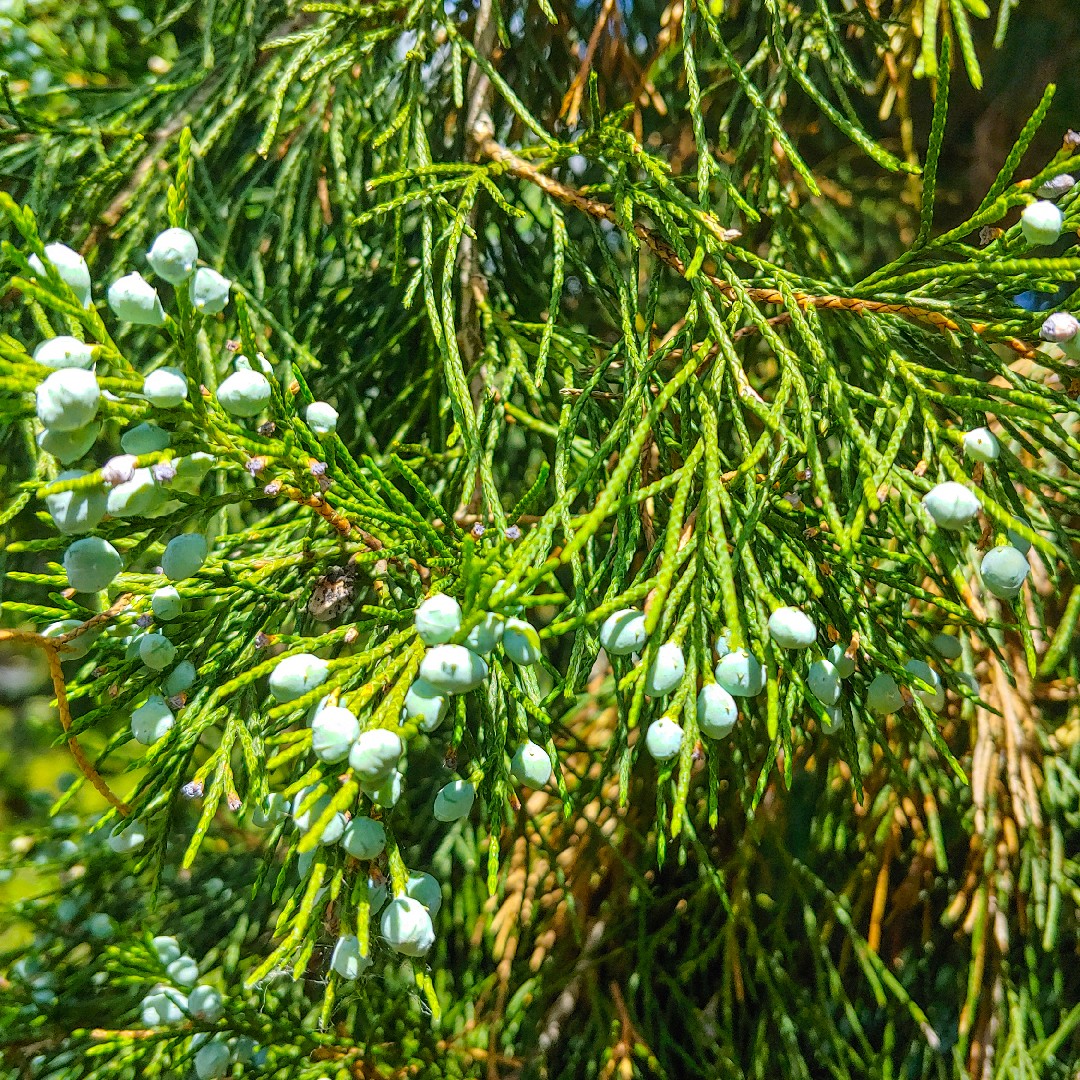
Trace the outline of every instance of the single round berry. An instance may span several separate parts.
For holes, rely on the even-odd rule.
[[[314,690],[325,682],[329,675],[329,667],[326,661],[306,652],[286,657],[279,662],[269,677],[269,688],[272,695],[278,702],[284,703],[297,699]]]
[[[252,822],[256,827],[264,828],[277,823],[283,819],[289,812],[289,807],[285,796],[279,793],[268,793],[261,804],[252,812]]]
[[[947,660],[956,660],[962,655],[962,643],[956,636],[940,633],[934,637],[931,644],[941,657]]]
[[[227,1074],[231,1061],[231,1055],[228,1047],[225,1042],[215,1037],[203,1044],[196,1053],[194,1059],[195,1072],[199,1080],[218,1080]]]
[[[781,607],[773,612],[768,621],[770,637],[780,648],[791,650],[803,650],[815,643],[817,633],[815,623],[804,613],[795,607]]]
[[[201,568],[208,554],[207,541],[202,533],[186,533],[175,537],[168,543],[162,557],[162,568],[166,577],[173,581],[180,581],[194,576]]]
[[[930,711],[940,712],[945,704],[945,695],[940,676],[924,661],[913,659],[905,662],[905,670],[919,680],[928,685],[930,690],[914,684],[909,687]]]
[[[434,943],[435,937],[430,914],[420,902],[409,896],[402,896],[392,900],[383,911],[380,921],[381,934],[393,949],[406,956],[418,957],[427,953]]]
[[[83,427],[67,431],[46,428],[36,436],[36,441],[40,449],[52,455],[65,465],[75,462],[87,454],[94,445],[100,432],[101,424],[94,422]]]
[[[179,406],[188,397],[188,387],[186,378],[182,371],[173,367],[160,367],[146,375],[143,382],[142,393],[148,402],[156,408],[169,409]]]
[[[841,680],[836,668],[830,660],[822,659],[811,664],[808,670],[806,681],[807,685],[812,692],[825,706],[834,706],[839,699],[841,686]]]
[[[157,452],[168,448],[172,439],[168,432],[154,424],[147,422],[143,422],[130,429],[121,436],[120,443],[125,453],[132,454],[137,456]]]
[[[261,412],[271,402],[272,390],[269,380],[261,373],[245,369],[241,369],[228,377],[219,385],[217,393],[218,400],[224,410],[230,414],[239,417],[252,417]]]
[[[344,980],[355,980],[368,968],[372,965],[372,960],[361,953],[358,938],[354,935],[346,935],[338,938],[331,955],[330,968]]]
[[[174,227],[165,230],[155,238],[150,249],[147,253],[147,260],[155,274],[171,284],[179,285],[193,273],[198,256],[198,247],[194,236],[184,228]]]
[[[514,617],[506,619],[502,641],[503,648],[511,661],[521,666],[530,666],[537,663],[541,656],[541,647],[538,633],[528,621]]]
[[[869,710],[878,715],[885,715],[896,712],[903,706],[903,697],[893,677],[887,673],[879,673],[871,682],[867,689],[866,705]]]
[[[96,484],[90,487],[82,487],[70,489],[46,496],[45,501],[49,513],[58,530],[65,535],[76,535],[92,531],[104,516],[107,506],[107,496],[104,490]],[[57,483],[81,479],[90,475],[80,470],[68,470],[57,476]]]
[[[723,687],[716,683],[707,683],[697,696],[697,720],[700,731],[709,738],[716,740],[723,739],[731,733],[738,718],[738,708],[734,699]]]
[[[972,490],[961,484],[953,481],[947,481],[937,485],[926,494],[921,502],[939,527],[955,531],[963,529],[977,513],[980,505],[978,498]]]
[[[680,684],[685,673],[685,659],[681,647],[673,642],[667,642],[660,645],[645,675],[645,693],[654,698],[666,696]]]
[[[471,651],[482,656],[490,654],[499,644],[502,640],[505,628],[505,620],[500,614],[493,612],[487,612],[479,623],[470,630],[464,641],[464,645]]]
[[[122,570],[123,565],[120,555],[110,543],[98,537],[90,536],[76,541],[66,549],[63,560],[69,586],[79,592],[98,592],[104,590]]]
[[[446,594],[435,594],[424,600],[417,608],[414,617],[414,625],[420,638],[426,645],[433,646],[448,642],[460,628],[462,619],[461,609],[457,600]]]
[[[419,675],[440,691],[451,694],[463,694],[481,685],[488,676],[488,667],[485,661],[462,645],[442,644],[428,650],[419,668]]]
[[[552,765],[546,749],[535,742],[528,741],[517,748],[511,760],[511,773],[518,782],[531,789],[542,789],[552,777]]]
[[[107,294],[108,304],[116,316],[121,320],[140,325],[161,326],[165,321],[165,314],[156,290],[136,271],[115,281],[109,288]]]
[[[767,679],[765,669],[755,657],[742,648],[738,648],[720,658],[714,671],[714,676],[717,682],[732,695],[736,697],[752,697],[758,695],[765,687]]]
[[[435,797],[433,811],[435,818],[441,822],[448,823],[467,817],[470,813],[475,800],[476,791],[474,785],[466,781],[458,779],[443,786]]]
[[[62,243],[53,243],[45,246],[44,252],[46,259],[56,270],[60,277],[74,292],[79,303],[85,308],[89,308],[91,301],[91,278],[86,261],[80,254]],[[29,257],[28,261],[33,271],[40,276],[46,276],[46,268],[38,255],[34,254]]]
[[[214,1022],[220,1018],[224,1010],[222,996],[214,987],[204,984],[193,987],[188,997],[188,1010],[194,1018],[208,1022]]]
[[[232,282],[211,268],[201,267],[196,270],[189,287],[189,294],[193,307],[201,314],[208,315],[220,313],[227,305]]]
[[[842,680],[849,678],[855,671],[855,660],[847,655],[847,647],[838,642],[830,647],[825,657],[832,664],[838,676]]]
[[[383,824],[366,816],[356,816],[347,824],[342,837],[341,845],[349,854],[358,859],[369,860],[377,858],[384,850],[386,843],[386,833]]]
[[[131,714],[130,725],[133,738],[138,742],[149,747],[167,734],[173,726],[175,719],[164,698],[159,695],[151,695],[144,704],[135,709]]]
[[[84,343],[75,337],[64,335],[46,340],[39,344],[34,351],[33,358],[36,362],[52,369],[75,368],[89,370],[93,368],[93,346]]]
[[[1029,245],[1049,245],[1055,243],[1060,236],[1063,228],[1064,216],[1061,210],[1050,201],[1040,200],[1027,205],[1021,215],[1021,229],[1024,237]]]
[[[172,697],[186,691],[194,684],[197,672],[192,661],[184,660],[177,665],[162,683],[162,690],[167,696]]]
[[[623,609],[610,614],[602,625],[599,634],[600,643],[609,656],[622,656],[640,652],[647,640],[644,614],[634,609]]]
[[[1000,599],[1011,600],[1018,595],[1030,571],[1030,566],[1025,555],[1010,544],[990,549],[981,561],[980,571],[984,584],[991,593]]]
[[[412,871],[406,883],[406,894],[421,903],[428,911],[432,918],[436,917],[442,903],[442,893],[440,884],[433,876],[424,872]]]
[[[112,851],[119,854],[126,854],[138,850],[145,842],[147,835],[145,823],[136,819],[123,822],[109,836],[107,842]]]
[[[36,413],[42,424],[50,430],[71,432],[88,426],[96,417],[100,402],[100,389],[93,373],[79,368],[63,368],[49,374],[36,390]]]
[[[311,722],[312,736],[312,749],[316,757],[323,762],[331,763],[343,760],[348,754],[353,743],[360,733],[360,725],[354,714],[349,710],[343,707],[328,705],[319,711]]]
[[[682,744],[684,733],[682,727],[670,717],[662,716],[651,723],[646,732],[645,741],[646,749],[655,761],[664,762],[671,760],[679,753]]]
[[[396,733],[382,728],[373,728],[361,733],[353,744],[349,754],[349,765],[357,775],[361,783],[376,784],[384,780],[391,774],[404,751],[404,747],[400,738]]]
[[[986,463],[996,460],[1000,453],[1000,444],[998,440],[990,430],[984,427],[979,427],[968,432],[964,435],[963,442],[965,453],[970,457],[978,461]]]
[[[179,617],[183,609],[183,601],[177,589],[172,586],[166,586],[156,590],[151,597],[151,607],[154,615],[159,621],[166,622],[172,621]]]
[[[429,734],[438,728],[445,716],[448,704],[448,698],[424,678],[416,678],[410,686],[405,696],[404,709],[406,717],[417,720],[419,729]]]
[[[335,432],[339,417],[338,412],[328,403],[320,401],[314,401],[305,408],[305,420],[309,428],[317,435],[327,435]]]
[[[143,635],[139,640],[139,653],[140,659],[145,666],[156,671],[161,671],[170,666],[175,658],[176,649],[172,642],[164,635],[156,633]]]

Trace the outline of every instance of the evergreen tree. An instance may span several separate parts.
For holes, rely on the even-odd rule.
[[[0,1039],[4,1077],[667,1077],[1075,1077],[1080,1054],[1080,724],[1078,431],[1080,143],[1048,85],[978,194],[964,189],[949,95],[970,111],[988,63],[1031,71],[1029,7],[1002,0],[988,38],[983,0],[869,2],[456,0],[187,0],[165,4],[7,0],[0,15],[0,275],[0,461],[6,822],[1,858]],[[30,766],[53,742],[71,767],[45,795]],[[1057,41],[1069,100],[1080,71],[1066,2]],[[35,705],[35,671],[55,704]]]

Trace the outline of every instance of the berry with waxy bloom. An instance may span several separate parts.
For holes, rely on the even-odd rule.
[[[1000,453],[1000,443],[994,434],[988,429],[984,427],[978,427],[964,434],[963,443],[965,453],[970,457],[978,461],[986,463],[996,460]]]
[[[328,403],[320,401],[314,401],[305,408],[305,420],[309,428],[317,435],[327,435],[335,432],[339,416],[338,412]]]
[[[165,1026],[182,1022],[186,1017],[188,999],[180,990],[169,986],[159,986],[144,997],[141,1006],[142,1023],[149,1028]]]
[[[130,724],[133,737],[137,742],[148,746],[154,744],[171,730],[175,719],[164,698],[159,695],[151,695],[144,704],[135,709],[131,715]]]
[[[188,997],[188,1009],[194,1018],[208,1022],[213,1022],[220,1018],[223,1012],[223,1003],[221,995],[214,987],[205,984],[195,986],[191,991]]]
[[[338,938],[331,955],[330,968],[342,978],[351,981],[359,977],[372,963],[371,959],[361,953],[358,938],[354,935],[345,935]]]
[[[939,713],[945,704],[945,692],[939,675],[922,660],[913,659],[905,662],[905,670],[930,687],[930,690],[914,684],[909,687],[930,710]]]
[[[176,588],[172,586],[165,586],[156,590],[151,597],[151,606],[154,616],[162,622],[174,621],[182,613],[183,605],[182,599]]]
[[[674,642],[667,642],[660,645],[653,660],[645,673],[645,692],[651,697],[664,697],[679,685],[685,673],[685,660],[681,647]]]
[[[332,801],[330,794],[325,793],[317,797],[311,805],[307,805],[312,791],[312,787],[304,787],[295,795],[292,807],[292,814],[295,824],[301,833],[305,833],[320,820]],[[338,842],[343,835],[346,824],[344,814],[337,812],[326,824],[320,837],[320,843],[330,845]]]
[[[380,782],[390,775],[404,751],[404,747],[400,738],[396,733],[382,728],[373,728],[361,733],[353,744],[349,754],[349,765],[357,775],[361,783],[371,784]]]
[[[386,833],[383,824],[366,816],[355,816],[346,826],[341,841],[342,847],[355,858],[365,860],[376,859],[383,851],[386,844]]]
[[[93,446],[100,432],[101,423],[93,422],[85,426],[68,431],[45,428],[35,438],[40,449],[54,456],[63,464],[70,464],[85,456]]]
[[[835,705],[840,695],[840,677],[833,663],[827,659],[822,659],[811,664],[807,674],[806,682],[809,688],[820,701],[827,706]]]
[[[284,818],[289,813],[289,805],[284,795],[272,792],[266,795],[262,804],[255,809],[252,814],[252,823],[257,827],[262,828],[275,824]]]
[[[98,592],[104,590],[122,570],[123,564],[119,554],[110,543],[98,537],[90,536],[74,542],[65,551],[63,561],[69,585],[79,592]]]
[[[434,943],[435,937],[431,917],[427,909],[417,900],[409,896],[401,896],[392,900],[383,911],[380,921],[381,933],[391,947],[403,955],[418,957],[426,954]]]
[[[194,684],[197,672],[193,662],[183,659],[170,673],[162,683],[162,689],[167,696],[172,697],[184,692]]]
[[[120,440],[121,446],[125,453],[137,456],[157,452],[165,449],[170,445],[171,437],[168,432],[154,424],[147,422],[143,422],[130,429],[122,435]]]
[[[36,411],[38,418],[47,429],[68,432],[83,428],[90,424],[96,417],[101,398],[100,389],[93,372],[77,368],[62,368],[51,373],[38,386],[36,392]]]
[[[76,535],[90,532],[95,528],[105,514],[107,506],[107,495],[97,484],[91,487],[78,487],[47,495],[45,499],[46,508],[58,530],[65,535]],[[69,470],[58,474],[57,483],[80,479],[90,475],[80,470]]]
[[[169,409],[179,406],[188,397],[188,385],[184,373],[175,367],[164,366],[156,369],[145,376],[143,383],[142,393],[148,402],[156,408]]]
[[[671,760],[678,754],[681,747],[684,734],[682,727],[670,717],[662,716],[651,723],[646,733],[645,744],[649,753],[656,761],[663,762]]]
[[[421,903],[429,912],[434,919],[442,905],[442,893],[440,884],[433,876],[424,872],[411,871],[406,884],[406,894]]]
[[[208,546],[205,536],[201,533],[183,533],[171,539],[167,545],[162,557],[162,568],[166,577],[173,581],[180,581],[194,576],[201,568],[208,554]]]
[[[535,742],[527,741],[518,747],[511,760],[511,773],[518,782],[532,789],[542,789],[552,777],[552,765],[546,749]]]
[[[447,594],[439,593],[428,597],[417,607],[414,617],[414,624],[419,637],[426,645],[433,646],[448,642],[461,627],[462,613],[458,601]]]
[[[166,966],[183,954],[175,937],[162,935],[152,938],[152,946],[161,964]]]
[[[208,315],[220,313],[227,305],[232,282],[216,271],[207,267],[201,267],[196,270],[190,282],[189,294],[193,307],[201,314]]]
[[[179,285],[193,274],[198,256],[198,247],[195,239],[190,232],[182,228],[174,227],[165,230],[156,237],[147,253],[147,260],[155,274],[171,284]]]
[[[713,673],[717,683],[735,697],[752,697],[758,695],[766,686],[766,672],[760,662],[744,648],[737,648],[720,658]]]
[[[231,415],[239,417],[251,417],[256,415],[268,405],[272,397],[272,390],[270,382],[262,373],[240,368],[220,384],[217,391],[217,398],[223,409]]]
[[[954,660],[962,656],[962,644],[956,636],[940,633],[933,638],[932,643],[933,648],[945,659]]]
[[[446,824],[467,817],[470,813],[475,800],[476,791],[474,785],[466,781],[457,779],[443,786],[437,794],[434,803],[433,812],[436,819]]]
[[[137,272],[133,272],[113,282],[108,289],[107,298],[110,307],[116,316],[122,320],[139,325],[162,326],[165,321],[165,314],[156,290]]]
[[[947,481],[937,485],[922,498],[923,505],[940,528],[951,530],[961,530],[974,518],[980,506],[979,499],[972,490],[961,484],[953,481]]]
[[[126,854],[139,849],[145,842],[147,835],[145,823],[138,819],[124,821],[108,837],[107,842],[112,851],[119,854]]]
[[[514,617],[506,619],[502,641],[503,647],[508,657],[518,666],[529,666],[537,663],[541,655],[541,649],[539,635],[533,626],[525,620]]]
[[[608,655],[615,656],[629,655],[641,651],[647,640],[644,614],[634,609],[623,609],[610,614],[602,625],[599,634],[601,644]]]
[[[81,634],[64,644],[59,653],[60,660],[70,660],[81,659],[88,653],[94,642],[100,635],[100,630],[92,630]],[[79,619],[66,619],[49,624],[42,632],[42,636],[49,639],[59,638],[69,633],[83,625]]]
[[[269,688],[272,695],[278,702],[285,703],[299,698],[323,684],[329,676],[329,667],[326,661],[311,654],[301,653],[282,658],[269,677]]]
[[[834,667],[838,676],[842,680],[849,678],[855,672],[855,660],[847,655],[847,647],[839,642],[831,646],[825,656]]]
[[[780,607],[773,612],[768,621],[768,625],[771,639],[781,648],[791,650],[799,650],[807,648],[815,642],[817,633],[815,624],[804,612],[794,607]]]
[[[450,694],[463,694],[481,685],[488,675],[488,666],[484,660],[462,645],[442,644],[428,650],[420,665],[419,675],[437,689]]]
[[[36,362],[52,369],[75,368],[90,370],[93,366],[93,346],[84,343],[77,338],[66,334],[42,341],[35,349],[33,358]]]
[[[438,728],[445,716],[448,704],[447,696],[442,693],[434,686],[422,678],[416,678],[410,686],[405,696],[404,709],[406,717],[417,720],[419,729],[429,734]]]
[[[866,703],[869,710],[878,715],[885,715],[896,712],[903,706],[903,697],[894,679],[890,674],[881,672],[872,680],[867,689]]]
[[[214,1038],[201,1045],[195,1055],[194,1064],[197,1080],[218,1080],[227,1074],[231,1061],[231,1056],[228,1046],[220,1038]]]
[[[465,646],[471,651],[481,656],[485,656],[494,650],[502,640],[505,628],[505,620],[500,614],[493,612],[487,612],[479,623],[470,630],[464,641]]]
[[[343,760],[349,753],[353,743],[360,733],[360,725],[355,715],[348,709],[332,705],[328,705],[318,711],[311,722],[312,738],[312,749],[316,757],[323,762],[332,763]]]
[[[1064,215],[1056,205],[1046,200],[1038,200],[1026,206],[1021,215],[1021,230],[1026,241],[1031,245],[1049,245],[1055,243],[1061,235],[1064,222]]]
[[[980,567],[980,571],[984,584],[991,593],[1000,599],[1011,600],[1018,595],[1030,571],[1030,566],[1025,555],[1010,544],[990,549],[983,558]]]
[[[109,514],[118,518],[143,517],[148,515],[167,498],[156,482],[149,468],[139,468],[134,471],[130,480],[117,484],[107,494],[107,509]]]
[[[716,683],[707,683],[701,690],[697,699],[697,719],[699,728],[704,735],[715,740],[723,739],[730,734],[738,718],[738,708],[734,699],[723,687]]]
[[[80,254],[62,243],[52,243],[45,246],[44,251],[46,259],[56,270],[61,279],[69,286],[76,295],[78,302],[85,308],[89,308],[91,301],[91,278],[86,261]],[[35,253],[28,258],[31,269],[39,276],[45,276],[48,272],[43,262]]]

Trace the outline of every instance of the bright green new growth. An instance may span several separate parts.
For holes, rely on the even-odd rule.
[[[1051,104],[1049,94],[968,220],[934,228],[952,49],[979,81],[968,4],[919,5],[919,39],[902,4],[881,22],[852,4],[520,5],[246,5],[220,0],[140,17],[145,50],[100,23],[111,93],[5,89],[2,269],[13,315],[0,340],[0,411],[4,418],[5,627],[94,627],[54,654],[65,663],[64,742],[84,756],[53,822],[4,858],[52,878],[18,914],[35,929],[0,1015],[0,1037],[58,1080],[111,1075],[458,1076],[715,1076],[938,1076],[984,1064],[1063,1076],[1080,1027],[1077,976],[1059,961],[1076,939],[1075,727],[1078,479],[1073,340],[1039,339],[1046,315],[1013,302],[1029,292],[1076,312],[1078,193],[1063,184],[1034,204],[1043,184],[1080,165],[1075,139],[1026,179],[1015,174]],[[887,48],[936,82],[930,133],[906,112],[902,147],[863,99]],[[119,929],[111,944],[77,943],[55,912],[74,899],[108,911]],[[95,348],[96,372],[33,362],[34,343],[73,335]],[[117,800],[88,836],[90,785]],[[919,82],[889,85],[891,100],[930,97]],[[178,935],[188,953],[154,951],[153,932]],[[123,449],[130,479],[108,472]]]

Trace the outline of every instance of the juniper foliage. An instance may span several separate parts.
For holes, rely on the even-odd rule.
[[[410,1076],[1071,1076],[1080,1055],[1078,737],[1078,451],[1075,356],[1039,339],[1047,308],[1080,313],[1077,188],[1062,195],[1063,240],[1034,246],[1016,221],[1043,183],[1080,168],[1076,136],[1027,168],[1055,96],[1049,86],[993,181],[961,218],[938,198],[951,91],[981,84],[976,1],[870,4],[461,2],[186,0],[174,5],[90,3],[4,7],[0,388],[4,646],[44,662],[55,701],[46,729],[74,760],[62,792],[8,824],[0,1027],[5,1077]],[[460,642],[492,613],[532,624],[487,655],[488,675],[436,728],[402,708],[427,652],[413,625],[419,603],[442,591],[461,603]],[[63,333],[94,345],[100,425],[70,475],[38,444],[36,344]],[[403,740],[402,781],[362,782],[360,762],[316,758],[310,722],[324,697]],[[165,227],[191,229],[202,261],[233,282],[225,313],[207,314],[149,270],[144,253]],[[100,594],[70,589],[56,498],[105,500],[92,532],[115,546],[124,568]],[[766,680],[724,740],[702,733],[697,696],[725,652],[742,648],[762,662]],[[411,888],[430,909],[436,942],[415,959],[388,947],[379,909]],[[178,582],[180,616],[154,615],[165,544],[182,532],[206,535],[210,556]],[[166,313],[161,326],[121,322],[104,302],[109,283],[136,269],[157,285]],[[978,571],[988,548],[1031,545],[1028,579],[1014,601],[993,596]],[[978,516],[960,531],[937,527],[922,498],[946,480],[977,492]],[[270,375],[270,400],[250,418],[223,409],[219,388],[237,365]],[[325,659],[326,681],[293,697],[268,692],[268,677],[293,653]],[[645,612],[642,654],[600,656],[600,626],[627,607]],[[57,241],[85,253],[94,284],[90,307],[40,261]],[[385,851],[362,861],[329,838],[362,813],[385,826]],[[834,708],[817,690],[812,665],[834,646],[856,665]],[[132,739],[131,713],[159,693],[175,722],[149,747]],[[433,817],[435,793],[456,776],[476,786],[472,813],[450,824]],[[162,365],[182,372],[188,396],[169,409],[145,401],[143,377]],[[795,606],[815,623],[810,650],[782,650],[771,614]],[[647,694],[647,677],[665,643],[679,645],[686,667],[669,694]],[[554,776],[532,792],[510,760],[528,739],[545,748]],[[147,420],[168,431],[169,442],[119,462],[121,436]],[[194,680],[145,664],[147,633],[165,634]],[[675,757],[653,761],[644,734],[663,717],[682,728]],[[965,433],[991,427],[1001,452],[983,463],[964,451]],[[869,684],[891,676],[897,705],[870,710]],[[361,970],[349,979],[334,943],[353,936]],[[336,407],[336,432],[308,423],[313,400]],[[137,467],[144,488],[125,509],[122,478]],[[1001,0],[994,44],[1004,43],[1015,3]]]

